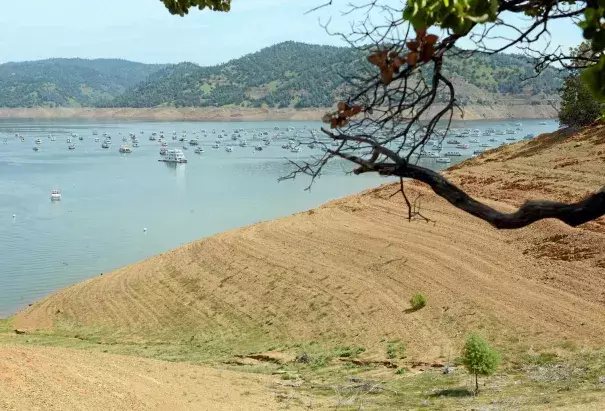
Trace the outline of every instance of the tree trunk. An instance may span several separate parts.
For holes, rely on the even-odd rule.
[[[475,395],[477,395],[479,391],[478,378],[478,374],[475,374]]]

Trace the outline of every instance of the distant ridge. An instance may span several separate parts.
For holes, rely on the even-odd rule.
[[[271,46],[220,65],[205,67],[189,62],[167,65],[138,63],[116,59],[53,59],[0,65],[0,107],[131,107],[135,108],[170,107],[314,108],[332,106],[342,95],[343,79],[338,75],[360,70],[364,64],[364,56],[358,51],[351,48],[308,44],[289,41]],[[464,105],[514,104],[520,100],[531,105],[542,105],[557,99],[562,82],[563,72],[550,68],[534,79],[530,61],[519,55],[492,55],[476,54],[467,58],[453,56],[446,59],[445,68],[457,87],[457,100]]]

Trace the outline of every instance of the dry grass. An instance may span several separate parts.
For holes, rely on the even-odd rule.
[[[284,408],[276,400],[271,378],[259,375],[238,373],[233,371],[218,370],[183,364],[174,364],[161,361],[59,348],[11,346],[0,346],[0,410],[149,410],[243,410],[276,410]],[[295,403],[290,403],[289,409],[299,409]]]

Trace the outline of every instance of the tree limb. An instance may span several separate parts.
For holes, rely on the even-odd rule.
[[[605,215],[605,186],[584,200],[570,204],[545,200],[527,201],[516,211],[512,213],[505,213],[498,211],[493,208],[474,199],[460,188],[449,181],[442,175],[435,171],[411,164],[406,164],[391,170],[381,170],[380,174],[392,175],[405,178],[411,178],[428,184],[436,194],[443,198],[456,207],[489,223],[497,229],[516,229],[524,227],[543,219],[550,218],[558,219],[570,226],[575,227]]]

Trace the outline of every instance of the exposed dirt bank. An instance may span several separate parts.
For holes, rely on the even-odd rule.
[[[0,108],[0,119],[78,119],[113,120],[202,121],[318,121],[328,109],[306,109],[302,110],[284,109],[205,108],[17,108],[13,109],[5,108]],[[466,107],[464,118],[468,120],[526,118],[556,118],[556,111],[549,105],[507,105],[485,106],[472,105]],[[459,111],[455,113],[454,119],[461,119]],[[435,111],[440,107],[435,107]]]

